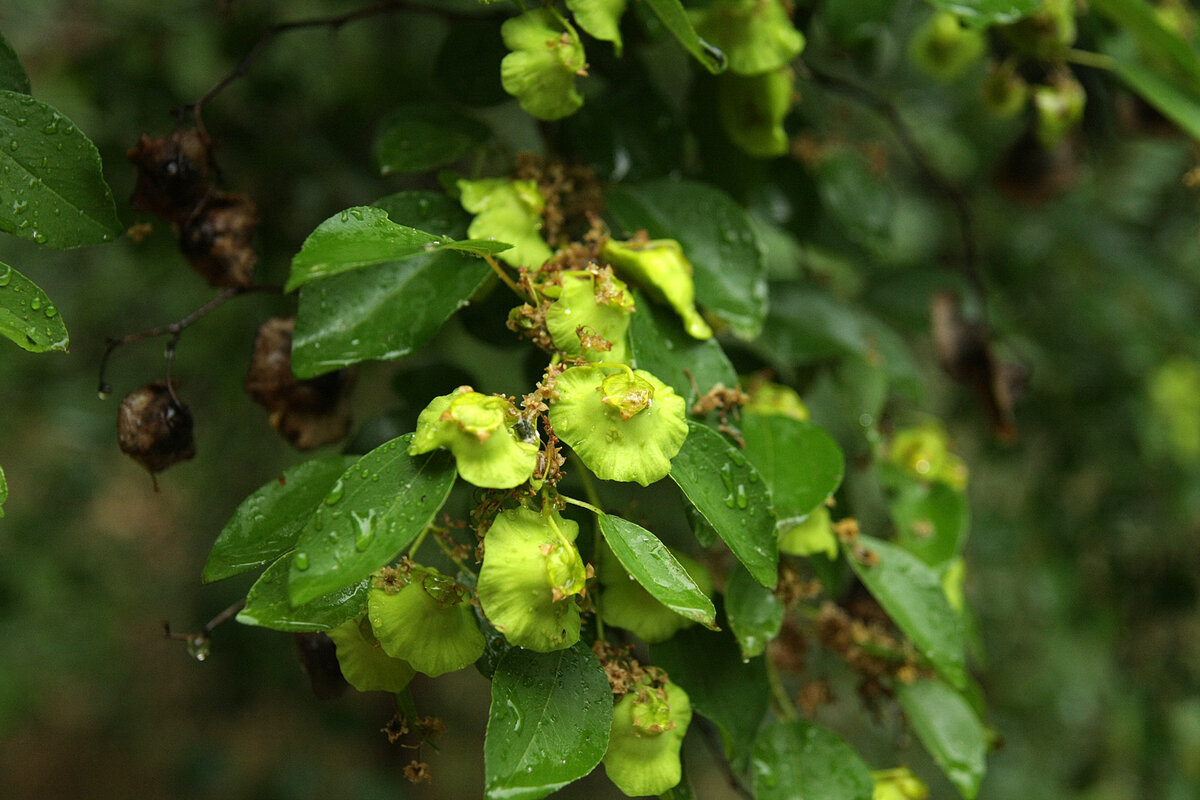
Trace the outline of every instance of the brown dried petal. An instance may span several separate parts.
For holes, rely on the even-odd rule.
[[[119,445],[122,451],[137,461],[152,473],[159,472],[178,462],[190,459],[195,455],[192,415],[185,405],[175,403],[165,382],[155,382],[143,386],[129,393],[123,400],[118,411],[117,431]]]

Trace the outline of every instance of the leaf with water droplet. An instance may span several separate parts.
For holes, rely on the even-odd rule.
[[[698,340],[686,334],[676,315],[661,306],[650,302],[639,292],[635,292],[637,312],[631,316],[629,334],[636,367],[650,372],[669,385],[682,397],[687,398],[689,408],[699,399],[696,389],[705,394],[719,383],[731,388],[738,384],[737,373],[716,338]]]
[[[289,469],[266,483],[241,503],[214,543],[203,570],[202,579],[206,583],[226,578],[273,561],[293,547],[302,529],[337,479],[356,461],[356,457],[338,455],[308,461]]]
[[[987,732],[972,707],[962,695],[940,681],[921,679],[912,684],[897,684],[896,696],[918,738],[962,795],[969,800],[975,797],[986,768]]]
[[[695,57],[711,74],[719,74],[726,69],[726,56],[720,49],[699,37],[694,28],[690,16],[679,0],[647,0],[647,4],[663,24],[689,53]]]
[[[802,521],[837,489],[843,477],[844,461],[842,451],[832,437],[817,425],[777,414],[744,413],[740,426],[745,443],[745,453],[770,489],[780,528],[789,529]]]
[[[506,653],[496,668],[491,687],[492,698],[485,740],[485,796],[491,800],[537,800],[588,774],[599,763],[607,748],[613,713],[612,693],[603,668],[588,646],[581,641],[569,648],[544,654],[516,647]]]
[[[725,595],[725,611],[728,622],[737,640],[744,658],[751,658],[762,654],[770,640],[777,636],[781,628],[785,610],[781,601],[773,592],[754,580],[742,566],[736,564],[727,580]]]
[[[375,157],[382,175],[422,172],[450,164],[467,154],[487,140],[492,133],[488,127],[474,118],[445,104],[413,103],[404,105],[390,113],[380,124],[380,132],[375,143]]]
[[[289,593],[292,604],[302,604],[322,595],[355,583],[393,559],[421,533],[444,503],[456,476],[451,456],[444,451],[413,457],[406,452],[412,433],[396,439],[400,447],[381,446],[363,456],[342,473],[343,496],[334,510],[322,501],[300,532],[296,547],[308,554],[309,568],[301,571],[294,564],[289,579]],[[361,476],[364,471],[369,475],[380,474],[383,480],[377,482]],[[331,519],[334,511],[344,514],[340,520]]]
[[[774,587],[777,581],[778,553],[771,496],[764,482],[751,480],[750,476],[756,471],[754,466],[744,461],[740,466],[734,462],[735,447],[720,434],[705,425],[689,420],[689,434],[679,452],[672,461],[671,477],[680,487],[691,503],[712,526],[754,577],[765,586]],[[745,497],[745,508],[741,507],[736,498],[739,485]],[[748,515],[748,507],[754,507],[756,514]]]
[[[838,736],[825,728],[803,721],[795,720],[775,723],[763,729],[755,739],[753,763],[754,797],[758,800],[789,800],[802,796],[806,800],[871,800],[874,793],[874,782],[869,768],[855,750]]]
[[[293,561],[292,553],[283,556],[270,566],[250,589],[243,609],[237,616],[237,622],[285,631],[300,632],[326,630],[361,614],[366,607],[369,592],[367,579],[316,598],[297,607],[292,607],[289,602],[287,584]]]
[[[0,141],[8,140],[8,147],[0,147],[0,188],[5,199],[0,205],[0,230],[56,248],[68,248],[110,241],[121,229],[111,192],[103,177],[100,156],[93,143],[52,107],[18,92],[0,90]],[[42,221],[35,237],[33,228],[19,225],[24,217],[24,205],[19,213],[14,211],[14,201],[75,209],[79,214]],[[57,132],[49,135],[42,130],[53,121]]]
[[[38,353],[53,351],[66,352],[69,344],[68,332],[57,311],[52,315],[47,312],[54,307],[41,289],[21,273],[9,265],[0,262],[0,335],[13,341],[25,350]],[[34,310],[47,309],[45,327],[30,326],[27,308]]]

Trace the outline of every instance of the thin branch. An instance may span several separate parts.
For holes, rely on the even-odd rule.
[[[211,633],[219,625],[233,617],[245,607],[247,599],[241,598],[218,614],[202,627],[201,631],[196,633],[177,633],[172,631],[169,622],[163,622],[165,638],[172,640],[182,641],[186,642],[190,654],[198,661],[203,661],[208,658],[211,642]]]

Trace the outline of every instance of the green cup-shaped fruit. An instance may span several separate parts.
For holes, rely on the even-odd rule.
[[[938,80],[948,82],[957,79],[981,58],[986,45],[983,34],[979,31],[963,26],[957,16],[945,11],[936,13],[917,29],[909,43],[909,57],[914,66],[927,75]]]
[[[521,107],[530,114],[542,120],[555,120],[572,114],[582,106],[583,98],[575,87],[575,80],[587,67],[583,45],[576,30],[551,9],[541,8],[524,13],[503,23],[501,33],[505,45],[511,52],[501,61],[501,83],[506,92],[518,98]]]
[[[625,629],[650,644],[666,641],[680,630],[696,623],[660,603],[639,583],[629,575],[611,550],[605,548],[598,571],[598,576],[604,588],[600,605],[604,624]],[[687,555],[672,548],[668,548],[674,557],[707,596],[713,592],[713,580],[707,568]]]
[[[373,635],[369,621],[365,618],[361,620],[351,620],[329,630],[327,634],[336,645],[336,654],[341,671],[346,680],[360,692],[375,691],[398,693],[406,688],[415,674],[414,668],[405,661],[388,655]]]
[[[536,467],[538,448],[536,441],[528,441],[514,430],[519,418],[511,403],[500,397],[483,395],[464,386],[452,393],[435,398],[419,415],[416,432],[409,448],[409,454],[415,455],[443,447],[448,448],[456,458],[458,472],[465,480],[479,487],[501,489],[514,488],[529,479]]]
[[[676,685],[668,683],[665,688],[665,699],[653,690],[626,694],[615,706],[608,749],[603,759],[607,776],[622,792],[631,797],[661,794],[679,783],[681,776],[680,749],[692,715],[690,701],[686,693]]]
[[[1037,114],[1035,133],[1040,144],[1048,150],[1056,147],[1078,123],[1082,119],[1086,103],[1086,93],[1082,85],[1070,76],[1059,76],[1052,85],[1035,87],[1033,93],[1034,106]]]
[[[515,267],[524,266],[534,270],[540,267],[554,255],[540,232],[543,226],[542,216],[546,202],[534,180],[486,179],[471,181],[463,179],[457,182],[462,208],[476,215],[468,227],[468,237],[475,239],[491,239],[508,243],[514,247],[497,254],[497,258]]]
[[[432,677],[461,669],[475,662],[483,654],[485,642],[463,588],[453,580],[432,572],[413,572],[411,581],[394,594],[379,588],[371,589],[368,602],[368,613],[372,629],[382,648],[388,655],[406,661],[416,670]]]
[[[598,274],[586,271],[574,271],[563,273],[562,282],[557,299],[546,312],[546,324],[556,347],[571,356],[581,357],[591,361],[601,361],[625,363],[629,360],[627,337],[630,315],[634,309],[633,299],[625,283],[606,270]],[[608,351],[588,347],[593,336],[606,340],[612,347]]]
[[[891,769],[871,772],[874,783],[873,800],[926,800],[929,796],[929,789],[919,778],[906,767],[899,767]]]
[[[679,314],[689,335],[697,339],[711,339],[712,331],[694,306],[695,290],[692,265],[686,258],[679,243],[671,239],[622,242],[610,239],[602,247],[602,254],[620,273],[639,284],[654,300],[667,303]]]
[[[511,644],[540,652],[548,652],[569,647],[578,641],[580,633],[580,613],[572,597],[583,592],[587,571],[573,543],[578,533],[578,525],[552,511],[539,513],[526,508],[518,508],[500,513],[485,536],[483,561],[477,585],[479,601],[484,614]]]
[[[749,155],[759,158],[769,158],[786,154],[789,142],[783,121],[792,105],[794,73],[788,66],[758,75],[746,76],[729,73],[719,76],[717,97],[719,117],[724,130],[734,144]]]
[[[981,91],[981,97],[984,107],[996,117],[1009,118],[1016,116],[1026,107],[1030,93],[1029,86],[1017,72],[1017,61],[1010,60],[994,66],[984,80]]]
[[[672,459],[678,452],[687,436],[685,401],[649,372],[597,366],[570,368],[557,378],[556,388],[558,395],[550,409],[550,420],[557,436],[571,447],[584,463],[596,476],[606,480],[633,481],[645,486],[663,478],[669,473]]]
[[[759,379],[748,381],[747,392],[749,399],[743,406],[743,412],[780,415],[800,421],[810,421],[810,411],[797,392],[788,386]]]
[[[714,0],[698,17],[695,27],[700,36],[724,52],[728,58],[728,70],[736,75],[758,75],[785,67],[798,56],[804,48],[805,40],[800,31],[794,27],[782,0]]]
[[[808,556],[822,553],[834,561],[839,555],[838,542],[833,530],[828,508],[823,505],[813,511],[803,522],[780,533],[778,541],[779,552],[799,556]]]

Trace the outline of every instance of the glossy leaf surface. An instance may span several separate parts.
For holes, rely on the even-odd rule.
[[[695,295],[698,304],[727,322],[738,336],[749,339],[757,336],[762,329],[767,310],[767,291],[764,255],[753,227],[742,208],[726,194],[706,184],[689,181],[661,180],[633,186],[621,186],[608,193],[609,209],[620,227],[631,234],[644,228],[652,239],[674,239],[682,245],[684,254],[694,267]]]
[[[841,450],[831,436],[817,425],[776,414],[745,413],[739,426],[745,441],[745,454],[769,487],[780,526],[800,522],[840,486],[844,470],[844,459]]]
[[[691,19],[679,0],[646,0],[647,4],[664,25],[681,44],[692,55],[712,74],[718,74],[726,69],[726,57],[719,49],[700,38],[693,27]]]
[[[671,476],[694,506],[713,527],[754,578],[766,587],[774,587],[777,581],[778,554],[775,530],[775,518],[767,485],[739,449],[724,439],[720,433],[689,419],[689,435],[672,462]]]
[[[805,800],[872,800],[874,783],[870,770],[854,749],[834,733],[822,727],[802,721],[777,722],[760,732],[754,744],[753,773],[756,800],[791,800],[796,797]]]
[[[619,517],[603,514],[598,517],[602,533],[623,568],[657,600],[675,612],[710,628],[715,628],[715,609],[712,603],[681,564],[674,558],[663,543],[647,529]]]
[[[1014,22],[1032,12],[1038,7],[1040,0],[927,0],[930,4],[936,8],[953,13],[969,24],[978,27]]]
[[[203,569],[202,581],[210,582],[226,578],[273,561],[293,547],[306,522],[340,476],[358,458],[351,456],[331,456],[305,462],[287,470],[258,489],[240,504],[214,544]]]
[[[569,648],[548,653],[539,653],[514,647],[501,660],[492,679],[492,697],[484,746],[485,796],[497,800],[541,798],[589,773],[600,761],[606,751],[613,713],[612,693],[603,668],[591,650],[581,642]]]
[[[782,625],[785,609],[783,604],[773,592],[753,579],[744,568],[737,566],[729,574],[725,591],[725,612],[730,626],[736,638],[743,657],[748,659],[762,654],[770,640],[778,634]]]
[[[291,603],[298,605],[357,582],[395,557],[429,524],[449,493],[456,476],[451,457],[444,451],[413,457],[407,451],[411,433],[377,447],[346,470],[323,499],[300,533],[291,567],[288,586]]]
[[[450,164],[468,153],[487,139],[490,133],[487,126],[447,105],[417,103],[400,107],[382,121],[375,145],[375,157],[382,175],[415,173],[430,170]]]
[[[288,599],[288,578],[294,556],[290,554],[282,557],[268,568],[249,591],[244,609],[236,616],[239,622],[288,632],[307,632],[330,629],[358,615],[365,609],[368,597],[368,580],[366,579],[313,599],[293,608]]]
[[[985,760],[987,748],[987,732],[968,702],[955,690],[938,681],[922,679],[912,684],[898,684],[896,696],[918,738],[966,800],[971,800],[977,795],[985,770]]]
[[[103,177],[100,156],[94,144],[65,116],[50,106],[24,94],[3,89],[0,93],[0,230],[50,247],[69,248],[112,241],[121,229],[111,192]]]
[[[53,351],[66,352],[69,344],[68,332],[57,309],[38,286],[13,267],[0,262],[0,335],[8,338],[27,351],[39,353]]]
[[[897,489],[889,504],[897,532],[897,543],[931,566],[941,565],[959,554],[965,541],[969,520],[969,510],[965,496],[942,482],[927,483],[915,480],[907,480]]]
[[[877,555],[878,563],[872,566],[861,563],[852,553],[848,559],[855,573],[896,624],[945,679],[955,686],[964,686],[966,681],[963,633],[959,616],[949,604],[938,573],[914,555],[896,545],[866,536],[858,536],[857,543]]]

